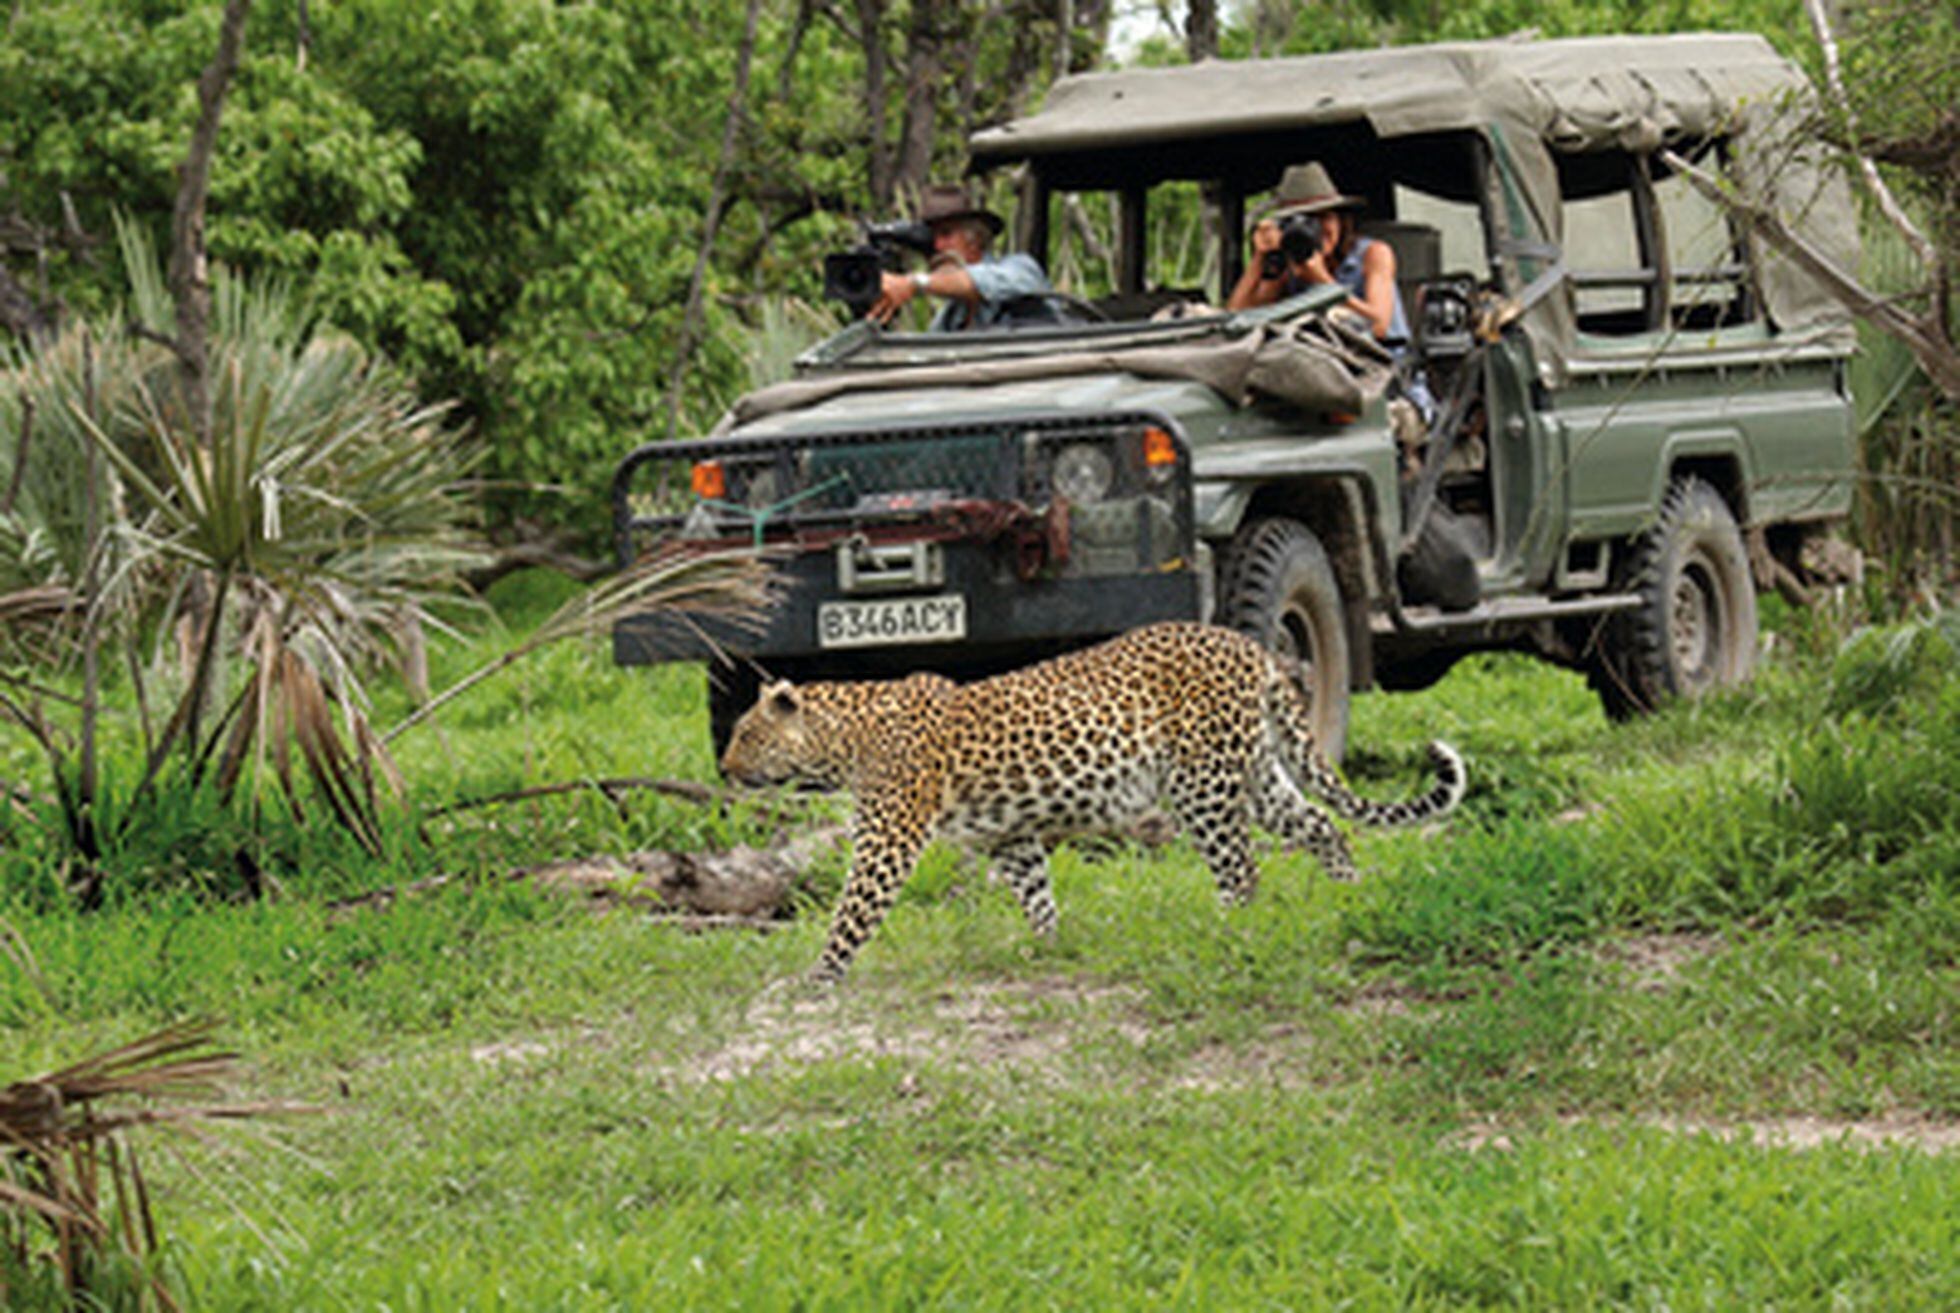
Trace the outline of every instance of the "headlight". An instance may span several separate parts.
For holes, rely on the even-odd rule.
[[[1076,444],[1061,449],[1055,457],[1051,479],[1053,490],[1073,503],[1087,504],[1099,501],[1109,494],[1113,483],[1115,471],[1114,463],[1107,447],[1090,444]]]

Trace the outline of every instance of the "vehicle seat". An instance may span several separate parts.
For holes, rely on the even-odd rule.
[[[1007,328],[1062,326],[1105,322],[1109,316],[1097,305],[1060,291],[1045,291],[1025,294],[1002,302],[1003,319],[1000,326]]]
[[[1093,304],[1111,321],[1120,322],[1149,320],[1166,306],[1178,304],[1202,304],[1206,298],[1203,290],[1196,288],[1170,288],[1161,287],[1133,293],[1118,293],[1099,298]]]
[[[1394,220],[1363,220],[1357,227],[1359,235],[1383,241],[1395,252],[1397,267],[1397,280],[1405,312],[1414,333],[1419,312],[1419,288],[1426,281],[1438,277],[1442,272],[1441,232],[1433,226]]]

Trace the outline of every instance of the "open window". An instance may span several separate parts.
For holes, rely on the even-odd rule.
[[[1758,317],[1759,302],[1750,275],[1746,239],[1723,208],[1696,189],[1685,176],[1671,173],[1656,159],[1652,162],[1653,191],[1659,231],[1663,240],[1669,277],[1668,316],[1671,325],[1678,330],[1711,330],[1750,323]],[[1690,162],[1719,175],[1726,171],[1728,153],[1723,143],[1711,140],[1678,151]]]
[[[1644,163],[1628,153],[1612,152],[1558,156],[1558,169],[1564,225],[1564,253],[1573,295],[1577,325],[1581,332],[1607,336],[1646,333],[1661,326],[1664,295],[1658,244],[1652,217],[1652,189]]]

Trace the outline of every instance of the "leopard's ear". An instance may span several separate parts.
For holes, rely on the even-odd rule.
[[[760,700],[767,705],[772,712],[781,715],[795,714],[800,709],[801,701],[800,694],[794,685],[788,681],[778,681],[765,688],[762,692]]]

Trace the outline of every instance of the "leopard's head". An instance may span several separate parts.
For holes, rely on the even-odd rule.
[[[835,788],[841,783],[841,763],[835,733],[824,733],[808,692],[784,680],[764,687],[756,703],[735,724],[720,764],[723,775],[740,784],[758,786],[796,782]]]

